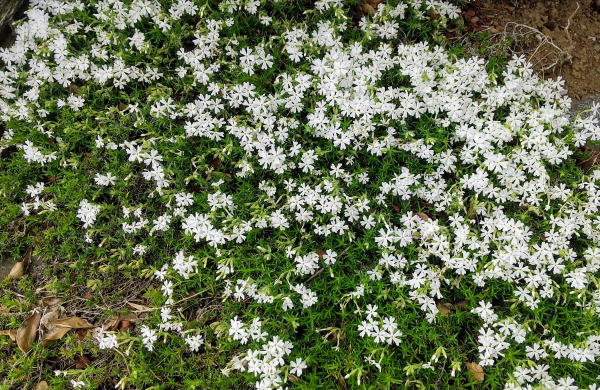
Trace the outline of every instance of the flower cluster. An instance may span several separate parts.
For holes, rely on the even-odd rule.
[[[293,336],[322,322],[353,338],[340,369],[361,376],[363,361],[389,380],[385,358],[412,342],[413,329],[440,330],[442,310],[444,300],[466,299],[473,307],[464,315],[481,325],[472,329],[471,351],[477,350],[479,365],[490,371],[499,362],[510,369],[501,377],[507,388],[543,386],[574,389],[574,378],[555,373],[552,363],[559,359],[587,370],[600,354],[599,337],[592,328],[561,340],[554,324],[536,326],[549,311],[564,305],[579,318],[595,322],[600,314],[598,275],[600,268],[600,169],[582,170],[573,163],[588,143],[600,141],[599,104],[571,121],[562,80],[542,80],[522,56],[510,59],[501,73],[479,58],[460,58],[440,46],[400,41],[408,16],[419,21],[438,14],[441,24],[460,15],[460,8],[441,0],[387,1],[353,27],[348,25],[345,0],[318,0],[305,23],[292,23],[274,16],[289,5],[285,1],[225,0],[218,4],[219,19],[207,13],[211,7],[193,1],[103,0],[92,2],[35,0],[18,30],[14,46],[0,50],[0,118],[7,127],[0,139],[0,150],[36,184],[18,189],[20,217],[38,221],[62,213],[89,230],[73,239],[107,257],[121,250],[94,245],[91,235],[122,248],[123,257],[139,257],[143,275],[157,278],[163,304],[150,323],[140,327],[139,338],[149,352],[157,349],[158,336],[178,338],[194,353],[217,342],[234,355],[224,370],[253,373],[256,389],[281,388],[290,376],[312,369],[301,356],[289,362],[292,349],[306,351]],[[177,305],[208,292],[227,308],[205,329],[187,321]],[[97,338],[102,349],[119,348],[115,334],[103,333]],[[429,362],[417,365],[431,370],[445,352],[438,348]],[[417,351],[414,358],[427,361],[432,353]],[[99,211],[115,217],[97,223]],[[77,196],[66,200],[62,186]],[[413,357],[401,363],[411,372]],[[456,350],[453,359],[463,359],[464,351]],[[76,20],[85,13],[89,26]],[[351,301],[358,311],[345,311]],[[260,34],[244,30],[255,25]],[[169,66],[160,65],[168,54]]]

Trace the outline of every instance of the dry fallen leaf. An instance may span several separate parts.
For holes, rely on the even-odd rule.
[[[338,382],[340,389],[345,390],[349,389],[348,388],[346,383],[344,379],[344,376],[340,374],[338,374]]]
[[[104,322],[103,327],[106,331],[112,331],[116,330],[120,322],[121,318],[121,316],[111,316]]]
[[[365,0],[365,2],[375,8],[381,3],[384,1],[382,0]]]
[[[222,162],[220,158],[216,157],[212,160],[211,164],[211,168],[215,171],[217,171],[220,169]]]
[[[72,328],[64,327],[53,327],[52,329],[44,333],[43,337],[42,344],[45,347],[49,346],[52,342],[53,341],[58,340],[65,336]]]
[[[61,298],[55,297],[45,297],[41,299],[41,301],[37,304],[43,308],[47,308],[51,309],[61,304]]]
[[[127,304],[131,306],[137,310],[143,312],[156,310],[157,309],[147,307],[147,306],[137,304],[129,302]]]
[[[287,376],[289,380],[290,378],[290,381],[297,384],[300,383],[300,378],[299,378],[296,376],[288,373]]]
[[[63,318],[59,319],[57,318],[53,319],[49,319],[50,324],[59,327],[63,327],[75,329],[79,329],[84,328],[89,329],[97,327],[91,324],[87,321],[78,317],[69,317],[67,318]]]
[[[473,376],[475,381],[482,382],[484,381],[484,374],[483,369],[479,364],[475,363],[466,363],[467,367],[469,371]]]
[[[76,369],[82,369],[89,365],[90,365],[91,362],[90,359],[85,356],[84,356],[77,359],[76,364]]]
[[[366,3],[365,3],[361,5],[361,10],[367,13],[371,16],[374,16],[376,12],[376,10],[370,5]]]
[[[20,279],[24,274],[25,269],[25,265],[24,262],[17,262],[12,268],[8,276],[12,279]]]
[[[136,315],[137,314],[131,313],[127,313],[129,314],[122,315],[120,319],[122,321],[126,320],[131,322],[135,324],[141,321],[141,318]]]
[[[17,332],[16,339],[19,348],[25,353],[26,353],[31,349],[31,345],[35,340],[37,336],[37,331],[40,323],[41,315],[38,311],[36,311],[26,320],[25,320]]]
[[[214,174],[219,174],[224,176],[230,179],[232,178],[231,174],[218,171],[212,171],[207,173],[207,180],[211,180],[213,176],[211,175]]]
[[[353,28],[354,27],[358,27],[359,25],[360,19],[361,21],[364,15],[364,10],[363,12],[360,8],[356,13],[352,21]]]
[[[43,328],[42,337],[42,343],[45,347],[50,345],[53,340],[57,340],[63,337],[70,329],[70,328],[59,327],[52,324],[51,321],[59,318],[63,314],[64,308],[61,306],[54,306],[43,315],[40,322]]]
[[[75,332],[76,334],[79,341],[85,340],[84,339],[88,332],[88,329],[79,329]]]
[[[55,306],[46,311],[44,315],[42,316],[40,324],[47,329],[49,329],[54,326],[50,323],[51,318],[52,319],[56,319],[60,318],[64,311],[64,308],[61,306]]]
[[[15,341],[16,339],[17,331],[19,330],[15,329],[12,329],[8,330],[0,330],[0,336],[9,336],[12,341]]]
[[[47,382],[45,381],[40,381],[35,388],[35,390],[43,390],[50,389],[50,388]]]
[[[469,310],[468,309],[468,302],[465,300],[463,300],[453,305],[455,309]]]
[[[131,321],[127,320],[124,320],[119,323],[118,330],[121,332],[127,331],[133,324]]]
[[[577,164],[583,171],[585,173],[586,173],[596,164],[599,159],[600,155],[600,151],[593,151],[591,157]]]
[[[219,170],[221,166],[221,159],[217,157],[215,157],[212,161],[209,168],[209,172],[207,174],[207,180],[211,180],[212,178],[212,172],[215,172]]]
[[[421,212],[413,212],[413,215],[417,215],[419,217],[423,220],[425,221],[429,220],[429,218],[425,213]]]
[[[441,315],[444,316],[449,314],[453,312],[453,310],[448,303],[439,302],[438,301],[437,306]]]
[[[74,94],[78,92],[79,88],[79,86],[73,83],[72,83],[67,87],[67,91],[72,94]]]

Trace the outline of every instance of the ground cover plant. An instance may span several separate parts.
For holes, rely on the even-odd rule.
[[[569,119],[570,102],[559,80],[541,80],[522,56],[490,62],[439,46],[440,27],[460,16],[457,5],[435,0],[358,3],[340,0],[296,1],[33,1],[13,46],[0,52],[0,103],[3,131],[0,143],[1,256],[20,259],[32,250],[47,263],[47,284],[35,286],[30,278],[4,282],[0,370],[4,388],[32,387],[41,382],[53,388],[325,388],[508,388],[595,389],[599,378],[600,253],[598,172],[585,146],[600,140],[600,128],[593,118],[600,106]],[[358,6],[363,17],[351,22]]]

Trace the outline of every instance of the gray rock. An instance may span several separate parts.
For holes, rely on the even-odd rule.
[[[585,96],[578,102],[574,102],[570,110],[570,114],[573,118],[583,111],[587,110],[591,108],[594,102],[600,102],[600,95],[594,94],[590,94]],[[589,115],[589,113],[585,113],[581,115]],[[600,117],[597,118],[600,120]]]
[[[0,47],[6,48],[11,46],[15,38],[12,26],[13,21],[22,18],[29,5],[29,0],[0,0]]]

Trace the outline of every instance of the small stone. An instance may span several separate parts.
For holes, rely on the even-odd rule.
[[[599,74],[600,72],[600,67],[599,67],[596,69]]]
[[[593,47],[593,48],[595,51],[600,52],[600,44],[595,44]]]
[[[489,28],[491,29],[489,30],[491,34],[498,34],[500,31],[494,27],[491,27],[493,28]]]

